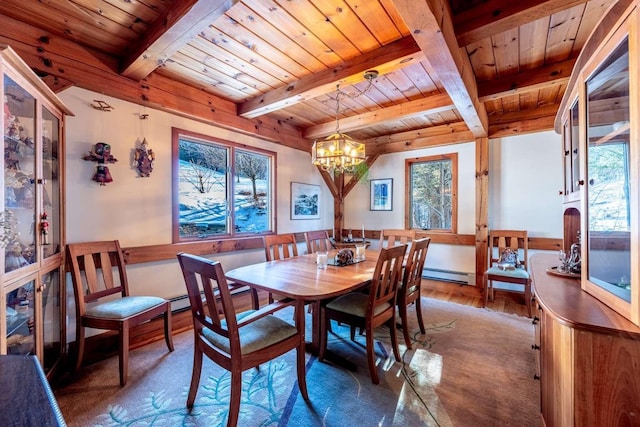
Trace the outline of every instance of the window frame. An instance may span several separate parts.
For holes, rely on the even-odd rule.
[[[233,239],[240,237],[259,236],[277,233],[277,221],[277,152],[263,149],[183,129],[172,127],[172,134],[172,243],[178,243]],[[235,232],[235,216],[230,215],[227,233],[212,235],[203,238],[193,237],[180,237],[180,214],[179,207],[180,203],[179,186],[180,181],[179,154],[179,143],[182,138],[200,144],[209,144],[229,150],[228,154],[229,167],[227,173],[228,192],[227,197],[230,212],[234,212],[235,200],[234,196],[235,176],[235,155],[236,151],[253,153],[270,157],[269,184],[268,195],[270,208],[268,212],[269,229],[261,232]]]
[[[448,153],[439,155],[425,156],[405,159],[405,216],[404,220],[405,228],[444,234],[457,234],[457,226],[458,194],[457,190],[458,186],[458,153]],[[451,161],[451,229],[428,229],[424,230],[420,228],[411,227],[412,208],[412,178],[411,173],[412,165],[419,163],[436,162],[447,161]]]

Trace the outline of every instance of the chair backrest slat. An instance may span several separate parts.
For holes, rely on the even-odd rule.
[[[108,252],[100,252],[100,263],[105,286],[104,285],[105,289],[112,289],[116,286],[114,282],[113,271],[113,266]]]
[[[281,234],[279,235],[267,235],[263,237],[265,249],[266,260],[269,261],[277,260],[291,257],[298,256],[296,240],[294,234]]]

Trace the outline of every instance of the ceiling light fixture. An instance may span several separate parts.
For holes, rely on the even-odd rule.
[[[361,163],[366,159],[365,150],[365,144],[355,140],[348,135],[340,131],[339,123],[340,103],[340,96],[343,95],[353,99],[365,94],[372,86],[373,81],[380,74],[375,70],[371,70],[364,73],[364,77],[368,82],[367,87],[362,91],[356,95],[351,95],[340,90],[339,85],[336,88],[336,129],[335,133],[328,136],[324,139],[314,141],[312,149],[312,163],[324,170],[333,174],[346,172],[350,173],[354,172],[356,166]]]

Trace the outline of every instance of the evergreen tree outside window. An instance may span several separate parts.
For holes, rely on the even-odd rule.
[[[408,197],[406,197],[406,228],[456,233],[457,229],[457,153],[443,155],[423,157],[406,160],[406,176]]]
[[[275,153],[257,149],[177,129],[173,129],[174,176],[174,242],[231,237],[248,234],[265,234],[274,231],[274,221]]]

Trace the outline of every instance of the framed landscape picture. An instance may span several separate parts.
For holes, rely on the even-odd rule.
[[[291,219],[320,219],[320,186],[316,185],[293,182],[291,182]]]
[[[387,179],[375,179],[370,181],[370,210],[375,211],[392,211],[392,199],[393,181],[392,177]]]

